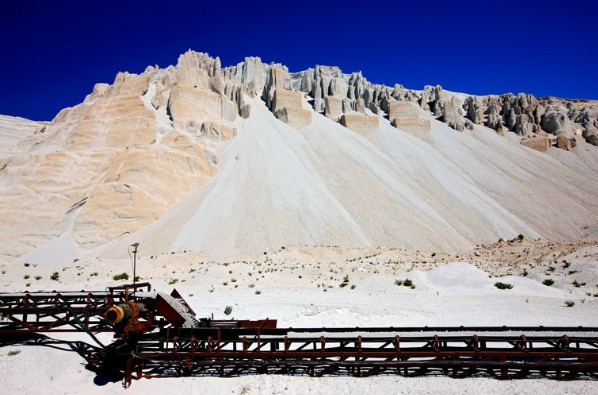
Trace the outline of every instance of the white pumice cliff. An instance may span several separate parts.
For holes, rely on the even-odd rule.
[[[34,261],[59,249],[66,261],[90,255],[120,257],[132,241],[142,242],[147,254],[194,251],[216,260],[257,255],[284,247],[316,246],[365,247],[396,247],[449,252],[471,250],[475,245],[523,235],[530,238],[577,239],[598,222],[598,136],[598,106],[595,102],[508,94],[479,97],[445,91],[439,86],[416,90],[372,84],[359,72],[344,75],[338,67],[319,66],[300,72],[291,72],[281,64],[263,64],[259,58],[247,58],[237,66],[223,67],[217,57],[191,51],[180,56],[177,65],[162,69],[150,66],[142,74],[119,73],[112,84],[97,84],[82,104],[62,110],[51,122],[36,122],[8,117],[0,117],[0,210],[3,218],[1,258],[5,263],[20,257]]]

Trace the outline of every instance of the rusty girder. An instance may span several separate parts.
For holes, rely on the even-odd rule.
[[[457,377],[485,374],[501,379],[521,378],[539,375],[562,379],[570,379],[582,376],[593,378],[598,377],[598,336],[541,335],[542,328],[535,328],[535,336],[483,334],[454,335],[449,332],[463,332],[463,328],[448,328],[448,333],[438,335],[418,334],[423,328],[410,328],[405,335],[392,328],[342,328],[362,335],[348,336],[343,333],[334,333],[334,329],[320,328],[327,335],[311,336],[319,328],[283,329],[240,328],[235,330],[218,328],[198,328],[192,329],[170,328],[154,333],[145,334],[118,350],[126,362],[122,366],[125,386],[130,385],[132,378],[196,375],[228,376],[246,374],[292,374],[316,376],[329,375],[369,376],[383,374],[413,375],[441,374]],[[100,361],[98,354],[89,356],[91,361]],[[509,330],[513,328],[502,327],[489,329]],[[378,336],[376,331],[388,333]],[[435,328],[425,328],[426,333]]]
[[[572,327],[417,327],[333,328],[277,328],[277,320],[216,320],[208,318],[199,319],[175,289],[170,295],[150,291],[152,287],[146,283],[109,288],[98,292],[56,292],[0,294],[0,341],[3,334],[59,332],[86,332],[101,346],[87,349],[85,356],[89,363],[97,368],[120,372],[126,388],[134,378],[192,375],[293,374],[317,376],[336,375],[368,376],[382,374],[415,375],[438,374],[460,377],[482,374],[502,379],[519,378],[541,375],[562,379],[581,377],[598,378],[598,328]],[[100,343],[93,333],[113,331],[119,339],[107,346]]]

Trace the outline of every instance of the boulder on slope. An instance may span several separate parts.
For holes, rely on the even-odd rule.
[[[364,133],[371,132],[375,130],[379,127],[379,120],[378,116],[374,115],[367,115],[355,113],[350,114],[343,114],[340,119],[340,123],[344,126],[352,130],[360,133]]]
[[[395,118],[391,121],[391,125],[395,127],[411,134],[422,139],[426,133],[430,131],[431,127],[431,123],[428,119],[412,117],[399,117]]]
[[[551,139],[548,137],[540,136],[535,137],[523,140],[520,141],[520,144],[524,146],[535,150],[541,152],[546,152],[551,146]]]
[[[416,105],[416,104],[404,101],[390,101],[389,104],[388,116],[391,120],[395,118],[402,117],[411,117],[416,118],[420,116],[420,111]]]
[[[312,120],[312,111],[305,109],[284,107],[275,111],[274,114],[278,119],[284,122],[290,126],[296,129],[300,129],[310,124]]]

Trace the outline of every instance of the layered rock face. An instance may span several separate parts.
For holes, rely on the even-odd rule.
[[[62,110],[50,123],[37,124],[36,131],[19,140],[19,153],[9,154],[4,160],[0,206],[6,225],[1,232],[7,250],[16,256],[66,232],[71,232],[74,240],[82,247],[93,247],[118,238],[154,221],[176,202],[217,173],[215,148],[220,142],[235,137],[234,122],[240,107],[230,82],[226,87],[218,60],[191,52],[181,56],[177,65],[164,70],[149,68],[141,75],[120,73],[112,84],[97,84],[82,104]],[[214,92],[221,86],[225,87],[222,93]]]
[[[131,234],[154,222],[193,193],[205,200],[214,176],[230,177],[231,163],[243,163],[245,157],[238,154],[225,166],[221,164],[229,146],[243,141],[257,150],[279,146],[268,155],[314,169],[330,157],[354,157],[348,141],[389,141],[413,144],[407,134],[432,143],[439,140],[438,125],[466,133],[455,133],[455,140],[487,127],[501,135],[514,132],[524,146],[545,152],[555,147],[573,152],[577,143],[598,145],[598,106],[595,102],[533,97],[525,94],[476,97],[450,93],[437,86],[412,91],[398,84],[390,87],[369,82],[359,73],[344,74],[338,67],[319,66],[294,74],[281,64],[263,64],[259,58],[247,58],[236,66],[222,67],[219,58],[190,51],[179,57],[177,64],[164,69],[149,66],[142,74],[119,73],[112,84],[97,84],[81,105],[62,110],[51,122],[43,123],[0,117],[0,148],[3,154],[0,164],[0,208],[5,224],[0,233],[4,243],[2,259],[11,259],[68,232],[81,248],[96,247]],[[392,230],[372,231],[375,236],[354,236],[363,245],[394,243],[387,236],[400,230],[400,220]],[[296,243],[322,244],[325,239],[311,233],[297,239],[290,237]],[[277,177],[281,171],[260,163],[252,163],[269,177]],[[365,178],[359,165],[351,175],[341,174],[334,182],[355,176],[358,184]],[[308,145],[317,138],[327,139],[331,134],[347,136],[331,147],[328,140]],[[373,167],[377,172],[395,152],[381,152],[375,157],[383,162]],[[347,207],[345,211],[335,208],[343,218],[350,212],[357,218],[363,210]],[[364,214],[361,222],[347,221],[353,229],[367,226],[368,216]],[[392,169],[376,175],[376,180],[401,171]],[[461,235],[455,243],[461,246],[474,237]],[[301,201],[310,209],[319,206],[305,197]],[[332,153],[319,152],[320,143],[327,143]],[[392,209],[394,196],[385,196],[384,204]],[[323,179],[310,174],[310,183],[320,185]],[[247,135],[252,133],[263,133],[254,142]],[[286,233],[279,231],[275,238],[280,243]],[[404,181],[389,181],[391,190]],[[241,184],[249,191],[255,191],[251,185]],[[263,195],[264,202],[277,196]],[[247,195],[240,193],[234,197],[243,200]],[[266,136],[271,129],[281,133]],[[317,169],[327,174],[337,171]],[[250,170],[238,169],[240,175]],[[222,191],[235,189],[228,185]]]
[[[536,99],[533,95],[519,93],[518,95],[508,94],[497,96],[478,97],[470,96],[465,99],[463,107],[466,112],[467,119],[476,124],[482,124],[502,133],[504,128],[514,132],[524,139],[533,139],[539,136],[550,138],[551,144],[566,150],[570,147],[575,145],[578,138],[583,138],[587,142],[593,145],[597,145],[598,103],[590,101],[549,98]]]
[[[423,138],[430,129],[430,120],[422,118],[421,114],[415,103],[404,101],[391,101],[389,105],[389,113],[388,115],[392,125],[400,129],[408,132],[418,137]]]
[[[575,144],[578,137],[594,145],[598,145],[598,103],[590,101],[545,98],[537,99],[532,95],[523,93],[485,96],[484,97],[456,95],[443,90],[440,86],[428,86],[420,91],[407,89],[398,84],[393,87],[369,83],[360,73],[344,74],[338,67],[320,66],[297,73],[289,73],[284,67],[271,68],[265,80],[264,98],[270,108],[276,90],[283,90],[290,101],[289,91],[300,92],[305,95],[315,111],[356,130],[364,131],[375,128],[375,121],[352,114],[374,114],[386,117],[398,128],[421,136],[429,129],[429,124],[415,108],[431,112],[435,118],[462,132],[466,127],[471,129],[473,124],[487,126],[501,135],[510,130],[525,139],[541,136],[550,138],[550,144],[564,149]],[[298,95],[287,108],[301,108]],[[306,121],[295,127],[302,127],[310,123]],[[558,136],[563,136],[559,145],[557,141]],[[274,112],[284,105],[278,105]],[[254,85],[259,87],[259,79]]]
[[[38,129],[42,128],[44,124],[41,122],[36,122],[22,118],[0,115],[0,152],[3,156],[10,152],[18,150],[18,143],[22,140],[29,137],[35,133]]]

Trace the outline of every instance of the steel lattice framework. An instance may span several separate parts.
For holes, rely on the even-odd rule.
[[[194,312],[175,290],[170,296],[151,292],[151,286],[145,283],[109,288],[105,291],[55,292],[0,294],[0,336],[22,333],[84,332],[95,338],[94,333],[115,332],[119,339],[105,347],[90,347],[85,351],[86,359],[99,370],[119,371],[127,388],[134,378],[213,375],[224,376],[247,374],[340,375],[364,376],[391,374],[407,376],[441,374],[459,378],[481,374],[503,379],[545,376],[559,379],[598,378],[598,328],[567,327],[416,327],[330,328],[276,328],[276,320],[229,320],[197,319]]]

